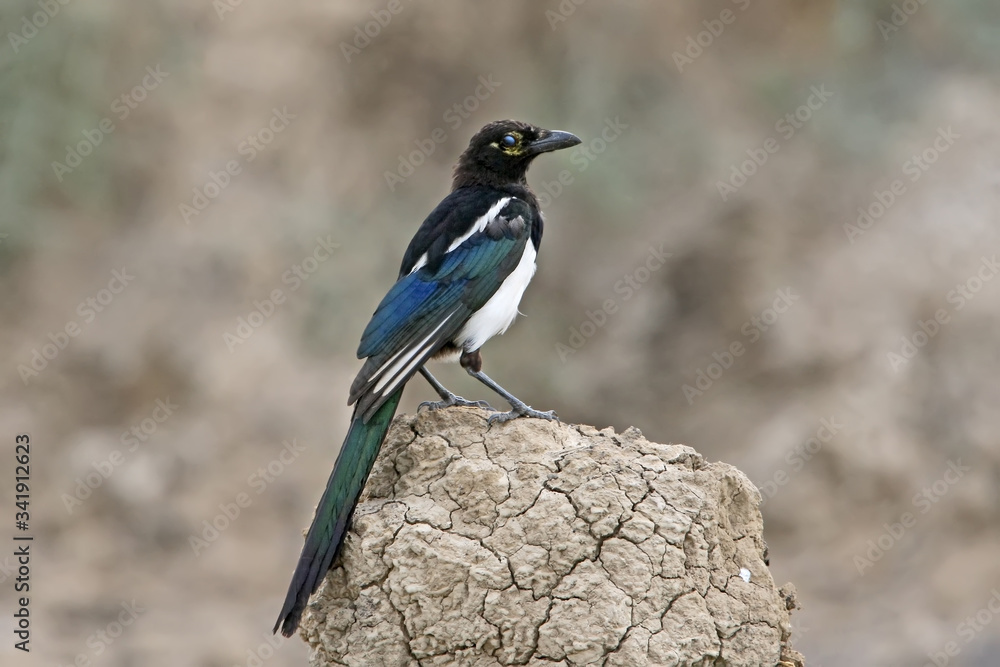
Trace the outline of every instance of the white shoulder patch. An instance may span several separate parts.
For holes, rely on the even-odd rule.
[[[454,240],[446,250],[446,254],[454,250],[476,233],[482,232],[491,221],[495,219],[502,209],[511,201],[512,197],[507,196],[502,198],[495,204],[483,215],[475,221],[467,232]],[[423,267],[428,261],[427,253],[423,253],[409,273],[413,273]]]
[[[427,263],[428,257],[427,253],[425,251],[420,257],[414,265],[410,272],[411,274],[418,270],[422,267]]]
[[[503,197],[487,211],[484,215],[477,219],[467,232],[453,241],[449,246],[446,252],[450,252],[458,247],[476,233],[485,230],[486,226],[494,219],[507,204],[511,201],[512,197]]]

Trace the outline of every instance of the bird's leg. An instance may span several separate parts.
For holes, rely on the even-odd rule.
[[[492,411],[496,411],[485,401],[470,401],[456,395],[443,386],[425,367],[421,367],[420,372],[436,392],[440,396],[442,400],[437,402],[431,401],[422,402],[418,407],[418,411],[422,408],[426,408],[431,411],[454,406],[480,407]]]
[[[548,411],[544,412],[535,410],[513,395],[498,384],[484,373],[482,371],[482,358],[479,351],[463,353],[460,359],[461,366],[471,375],[500,395],[512,406],[512,411],[491,415],[488,419],[489,424],[496,422],[502,423],[523,416],[559,421],[555,411]]]

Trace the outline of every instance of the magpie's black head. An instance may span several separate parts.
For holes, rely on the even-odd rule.
[[[501,120],[488,124],[473,136],[455,168],[454,188],[475,184],[501,185],[513,183],[524,183],[527,169],[534,158],[540,154],[574,146],[582,142],[579,138],[567,132],[546,130],[527,123],[511,120]]]

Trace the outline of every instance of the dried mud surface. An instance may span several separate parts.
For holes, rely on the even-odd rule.
[[[758,491],[742,472],[724,463],[710,463],[688,446],[648,442],[636,428],[619,433],[526,418],[488,428],[483,410],[453,409],[397,418],[375,466],[338,565],[332,569],[306,613],[302,633],[313,649],[312,665],[474,665],[481,667],[509,665],[802,665],[801,657],[789,647],[790,609],[794,607],[794,588],[777,589],[766,565]]]

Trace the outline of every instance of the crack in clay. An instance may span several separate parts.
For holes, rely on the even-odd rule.
[[[455,409],[396,420],[368,486],[389,493],[389,498],[365,498],[366,541],[352,532],[351,549],[373,549],[367,557],[359,551],[337,565],[303,623],[303,634],[313,646],[312,665],[383,664],[440,665],[447,656],[454,665],[643,665],[655,655],[674,655],[678,664],[738,666],[777,663],[780,658],[801,666],[788,643],[791,633],[786,600],[795,592],[777,592],[763,559],[760,519],[752,486],[741,473],[723,464],[710,464],[684,445],[655,445],[631,428],[624,433],[522,419],[487,432],[481,410]],[[421,463],[419,452],[436,451],[445,442],[444,459]],[[754,572],[753,583],[746,587],[738,574],[741,566]],[[465,583],[449,582],[450,572],[464,573]],[[325,623],[326,613],[340,613],[335,626]],[[416,472],[414,489],[398,485]],[[455,512],[462,512],[462,526],[456,528]],[[358,615],[362,596],[368,611]],[[407,505],[405,495],[423,499]],[[505,506],[518,510],[504,515]]]

